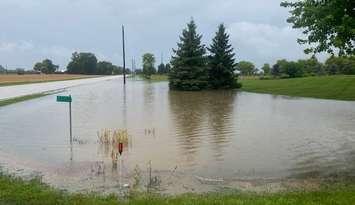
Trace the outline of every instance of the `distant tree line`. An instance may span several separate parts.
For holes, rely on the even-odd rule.
[[[208,89],[231,88],[237,88],[241,86],[237,81],[237,75],[235,72],[235,61],[233,49],[229,42],[229,36],[226,32],[223,23],[219,26],[215,36],[212,41],[212,44],[207,48],[201,42],[202,35],[198,34],[196,30],[197,26],[193,20],[191,20],[183,31],[180,37],[180,41],[177,45],[178,48],[173,50],[174,54],[171,61],[171,66],[169,74],[169,86],[171,89],[182,90],[197,90]],[[207,55],[207,50],[210,52]]]
[[[338,74],[351,75],[355,75],[355,56],[342,56],[338,57],[332,56],[326,60],[324,64],[320,62],[314,57],[306,60],[290,61],[284,60],[286,59],[279,60],[271,67],[266,63],[262,68],[264,75],[270,75],[274,77],[283,78],[291,78],[311,76],[322,75],[333,75]]]
[[[66,73],[73,74],[97,75],[114,75],[123,74],[123,68],[115,65],[110,62],[106,61],[98,61],[96,57],[93,53],[89,53],[81,52],[83,53],[74,52],[72,55],[71,60],[67,66]],[[54,64],[50,59],[46,59],[41,62],[36,63],[33,68],[34,71],[46,74],[50,74],[57,73],[59,66]],[[125,73],[129,74],[131,70],[127,68]],[[1,73],[1,68],[0,71]]]
[[[245,61],[241,61],[236,65],[236,69],[239,71],[240,75],[246,76],[257,75],[262,74],[267,76],[271,76],[275,78],[291,78],[312,76],[321,75],[334,75],[338,74],[349,75],[355,75],[355,56],[351,55],[352,56],[332,56],[327,59],[324,63],[319,62],[317,58],[313,56],[309,59],[303,59],[296,61],[288,61],[284,59],[279,60],[272,66],[266,63],[262,66],[260,70],[256,68],[252,62]]]
[[[95,55],[91,53],[80,53],[74,52],[72,55],[71,61],[69,63],[67,67],[67,72],[71,74],[76,74],[97,75],[110,75],[115,74],[115,75],[124,73],[123,72],[123,68],[115,65],[110,62],[104,61],[98,61]],[[129,74],[130,72],[131,71],[127,68],[125,73]]]
[[[29,74],[39,74],[40,72],[33,70],[26,70],[22,68],[10,69],[5,69],[1,64],[0,67],[0,74],[16,74],[20,75]]]

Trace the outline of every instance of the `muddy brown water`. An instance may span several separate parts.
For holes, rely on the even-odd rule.
[[[280,186],[280,181],[324,178],[337,176],[354,177],[355,173],[355,102],[286,97],[233,91],[215,91],[189,92],[169,91],[167,82],[151,83],[138,80],[129,80],[126,88],[122,88],[122,78],[68,88],[63,94],[71,94],[73,98],[73,133],[75,141],[72,147],[69,142],[68,105],[64,103],[57,103],[53,95],[0,108],[0,162],[3,170],[24,175],[34,172],[43,176],[44,181],[56,187],[76,191],[114,192],[125,184],[133,185],[139,175],[141,189],[145,189],[148,182],[149,164],[151,163],[153,180],[162,192],[172,193],[197,192],[216,190],[220,188],[241,188],[256,187],[261,189]],[[99,144],[97,134],[102,128],[115,129],[127,129],[130,136],[130,143],[126,146],[116,168],[112,161],[111,154],[112,148]]]

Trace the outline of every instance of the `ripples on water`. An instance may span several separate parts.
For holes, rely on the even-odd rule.
[[[122,88],[122,83],[119,79],[71,88],[64,93],[73,95],[73,128],[74,136],[85,143],[75,145],[70,153],[68,131],[68,105],[55,102],[55,96],[49,96],[0,108],[0,152],[10,155],[20,163],[43,170],[65,173],[65,168],[70,164],[80,170],[90,167],[94,163],[100,161],[110,164],[109,152],[98,144],[96,132],[104,128],[126,128],[132,137],[132,144],[125,150],[124,161],[127,172],[137,166],[146,167],[148,162],[152,161],[154,170],[170,170],[177,166],[179,171],[204,176],[212,176],[228,178],[274,178],[293,177],[297,178],[342,175],[352,175],[355,171],[355,103],[338,101],[297,98],[289,98],[224,90],[217,91],[187,92],[169,91],[167,83],[147,83],[143,81],[129,81],[126,88]],[[74,161],[69,161],[72,155]]]

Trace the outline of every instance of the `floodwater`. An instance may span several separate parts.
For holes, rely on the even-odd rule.
[[[112,192],[124,184],[131,185],[137,181],[137,174],[144,189],[147,183],[151,166],[153,181],[160,186],[160,191],[170,193],[210,191],[223,187],[236,188],[253,186],[259,181],[275,182],[283,180],[314,179],[338,176],[347,177],[355,177],[355,102],[297,98],[232,91],[215,91],[189,92],[169,91],[167,82],[151,83],[138,80],[129,80],[124,89],[121,77],[110,80],[68,88],[62,94],[72,94],[73,126],[74,144],[70,146],[69,139],[68,104],[56,102],[54,95],[6,106],[0,108],[0,161],[3,169],[20,173],[29,170],[42,174],[44,181],[56,187],[76,191],[89,191]],[[129,143],[124,145],[123,155],[118,160],[118,167],[112,159],[113,147],[99,144],[97,132],[105,128],[110,129],[126,129],[130,137]]]
[[[114,75],[116,76],[109,76],[101,77],[89,78],[73,80],[57,81],[53,82],[37,83],[20,85],[6,86],[0,86],[0,100],[17,97],[21,96],[34,94],[39,93],[54,91],[80,85],[91,83],[99,82],[105,80],[115,79],[123,76]]]

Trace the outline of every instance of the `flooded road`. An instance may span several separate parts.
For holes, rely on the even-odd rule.
[[[157,183],[163,186],[163,191],[177,193],[201,189],[208,191],[223,187],[249,186],[254,181],[274,181],[288,179],[308,179],[342,176],[355,177],[355,102],[284,97],[233,91],[215,91],[189,92],[169,91],[167,82],[152,83],[136,80],[129,80],[126,88],[122,88],[122,79],[116,78],[110,80],[68,88],[63,94],[71,94],[73,98],[73,125],[74,145],[69,145],[68,104],[57,103],[53,95],[0,108],[0,161],[3,168],[20,172],[25,169],[42,172],[45,181],[57,187],[77,191],[96,191],[109,192],[117,188],[119,181],[130,184],[139,176],[144,187],[150,167]],[[110,129],[126,129],[130,138],[118,163],[118,170],[112,158],[114,146],[106,146],[99,143],[97,133],[105,128]]]
[[[86,79],[69,80],[59,81],[43,83],[37,83],[20,85],[6,86],[0,86],[0,100],[12,98],[27,95],[58,90],[63,89],[74,86],[82,85],[84,84],[100,82],[100,81],[114,79],[121,77],[122,76],[104,76],[106,77],[84,78]]]

